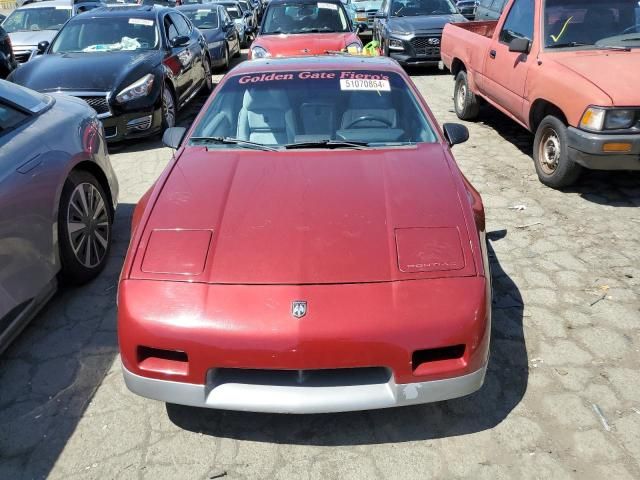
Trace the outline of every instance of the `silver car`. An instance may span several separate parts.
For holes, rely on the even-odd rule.
[[[83,101],[73,97],[46,95],[0,80],[0,353],[56,291],[58,277],[75,284],[87,282],[96,276],[104,266],[111,247],[113,221],[118,191],[118,183],[108,157],[103,128],[95,112]]]

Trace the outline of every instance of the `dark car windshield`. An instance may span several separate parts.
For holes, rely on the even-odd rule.
[[[182,10],[182,13],[186,15],[197,28],[205,30],[208,29],[215,29],[219,28],[219,19],[217,10],[215,7],[207,8],[205,7],[197,10]]]
[[[126,51],[153,49],[158,48],[159,42],[158,32],[154,20],[146,18],[130,18],[118,16],[109,17],[85,18],[81,16],[76,18],[65,26],[53,42],[51,49],[52,53]]]
[[[452,4],[450,0],[395,0],[391,2],[391,16],[411,16],[448,15],[457,13],[456,7]]]
[[[589,49],[604,47],[613,47],[636,48],[640,47],[640,5],[638,0],[546,0],[544,14],[544,43],[546,48],[556,49],[560,48]]]
[[[59,30],[71,16],[71,9],[64,7],[40,7],[36,8],[28,8],[16,10],[9,15],[2,25],[5,30],[9,33],[24,31]]]
[[[410,145],[421,142],[436,142],[436,135],[421,106],[403,78],[397,73],[373,71],[342,71],[288,72],[284,71],[231,76],[219,89],[201,120],[196,126],[190,141],[192,145],[206,144],[212,148],[241,148],[262,146],[297,148],[322,144],[329,148],[347,144],[360,148]]]
[[[289,34],[319,32],[347,32],[350,28],[349,22],[342,6],[335,3],[293,3],[274,4],[270,5],[266,13],[261,34]]]

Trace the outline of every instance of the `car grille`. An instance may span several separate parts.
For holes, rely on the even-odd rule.
[[[373,27],[375,16],[377,10],[370,10],[366,12],[367,18],[367,24],[369,28]]]
[[[110,111],[106,96],[88,96],[84,97],[78,97],[83,100],[90,106],[99,114],[109,113]]]
[[[27,62],[31,56],[32,55],[32,51],[28,51],[14,52],[14,56],[17,62],[21,64]]]
[[[416,37],[412,39],[411,38],[410,43],[415,52],[416,56],[435,57],[440,57],[440,37]]]

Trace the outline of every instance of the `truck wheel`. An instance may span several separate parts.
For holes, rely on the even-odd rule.
[[[540,123],[535,134],[533,152],[535,167],[540,181],[547,186],[554,188],[562,188],[575,183],[581,173],[582,167],[569,159],[568,154],[568,146],[567,127],[563,122],[553,115],[548,115]]]
[[[480,105],[477,98],[468,85],[467,73],[463,70],[456,75],[454,91],[454,103],[455,111],[458,117],[463,120],[473,120],[478,117]]]

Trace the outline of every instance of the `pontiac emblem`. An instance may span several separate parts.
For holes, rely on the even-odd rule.
[[[292,304],[292,308],[291,313],[293,317],[297,318],[301,318],[306,315],[307,311],[307,302],[305,301],[293,301]]]

